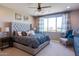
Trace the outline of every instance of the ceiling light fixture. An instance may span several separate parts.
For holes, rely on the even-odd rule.
[[[39,13],[42,9],[49,8],[52,6],[42,6],[42,4],[40,3],[38,3],[37,7],[28,7],[31,8],[36,8]]]
[[[71,7],[69,6],[65,7],[68,9]]]

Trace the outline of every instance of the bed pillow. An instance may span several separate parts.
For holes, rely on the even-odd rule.
[[[32,29],[31,31],[27,32],[27,35],[35,35],[35,33]]]
[[[27,36],[27,32],[22,31],[22,33],[21,31],[22,36]]]
[[[18,36],[22,36],[21,32],[18,32]]]

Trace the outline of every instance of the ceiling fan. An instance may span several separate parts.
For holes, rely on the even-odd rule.
[[[37,12],[38,10],[39,12],[44,8],[50,8],[52,6],[41,6],[41,2],[40,4],[39,2],[37,7],[29,7],[32,8],[37,8]]]

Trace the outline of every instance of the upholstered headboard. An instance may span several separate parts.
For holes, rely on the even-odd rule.
[[[21,31],[19,32],[25,31],[29,31],[31,26],[32,25],[24,23],[12,22],[11,24],[11,28],[12,32],[15,31]]]

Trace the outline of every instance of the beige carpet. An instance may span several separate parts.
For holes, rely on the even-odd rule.
[[[37,56],[74,56],[74,50],[70,48],[68,48],[59,43],[55,42],[52,42],[52,40],[48,46],[47,46],[36,55]],[[13,47],[14,48],[8,48],[3,50],[5,51],[0,51],[0,55],[4,55],[7,56],[5,55],[10,56],[31,56],[31,55],[23,51]]]

